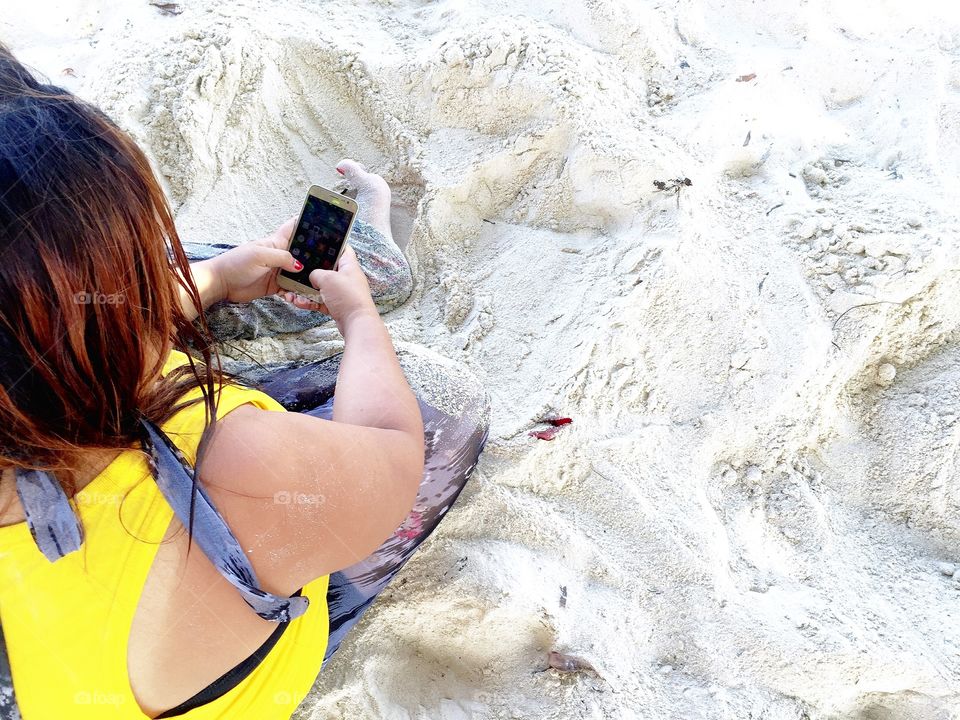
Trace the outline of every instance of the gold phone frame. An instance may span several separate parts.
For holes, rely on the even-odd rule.
[[[340,193],[318,185],[312,185],[309,189],[286,248],[290,249],[310,197],[316,198],[347,210],[352,213],[345,237],[334,263],[335,270],[339,259],[347,245],[351,231],[359,209],[358,203],[353,199]],[[278,286],[282,289],[294,292],[304,297],[313,298],[317,297],[317,290],[311,286],[304,285],[283,275],[281,271],[277,276]]]

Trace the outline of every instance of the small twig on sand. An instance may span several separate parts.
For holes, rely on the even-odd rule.
[[[784,205],[784,203],[779,203],[766,211],[766,215],[769,216],[770,213]]]
[[[849,308],[838,316],[834,322],[832,327],[832,331],[835,331],[838,324],[847,314],[855,309],[883,304],[889,304],[902,306],[904,302],[888,301],[876,301],[872,302],[855,305]],[[833,346],[837,348],[838,351],[842,351],[842,348],[834,341],[832,341]]]

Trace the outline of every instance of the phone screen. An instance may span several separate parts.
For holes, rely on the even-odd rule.
[[[332,270],[348,232],[353,214],[350,210],[336,206],[310,194],[307,199],[299,223],[294,232],[290,248],[291,254],[303,264],[303,269],[298,272],[282,270],[281,274],[297,282],[310,287],[309,276],[311,271],[317,269]]]

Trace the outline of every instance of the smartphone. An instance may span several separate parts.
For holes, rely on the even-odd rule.
[[[310,187],[302,210],[291,237],[288,249],[294,257],[302,263],[303,267],[299,272],[281,270],[278,276],[278,287],[306,296],[316,295],[316,289],[310,284],[309,275],[315,269],[334,270],[344,249],[359,207],[355,200],[335,191],[315,185]]]

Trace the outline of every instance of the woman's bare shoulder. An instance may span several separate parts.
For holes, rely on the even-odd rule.
[[[348,566],[367,556],[393,532],[412,507],[411,474],[422,475],[424,450],[402,432],[332,422],[303,414],[263,411],[251,405],[240,406],[219,421],[200,466],[201,482],[249,555],[257,573],[279,591],[293,591],[317,577]]]

